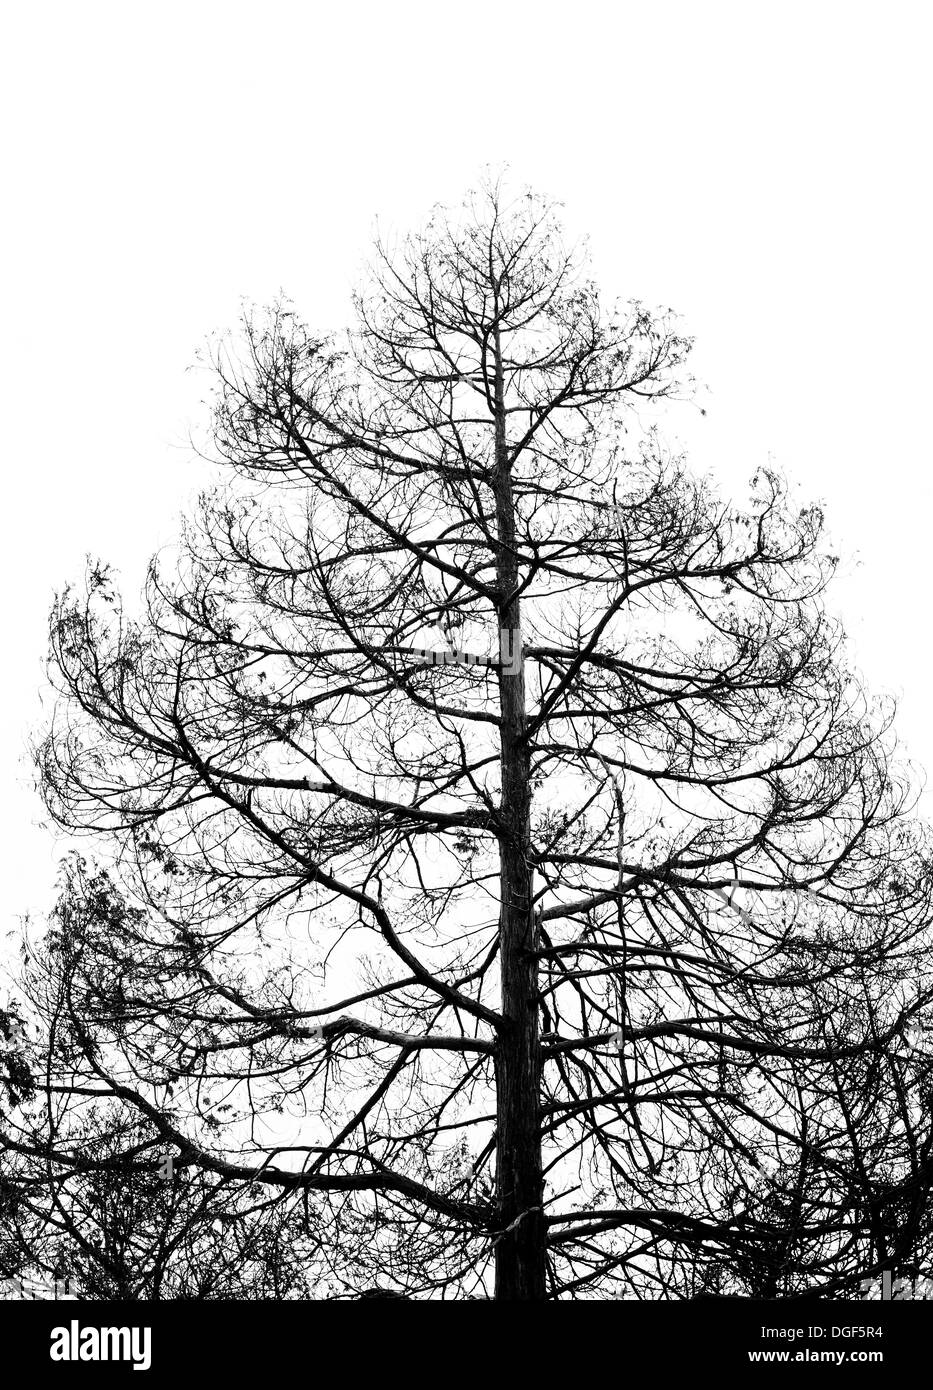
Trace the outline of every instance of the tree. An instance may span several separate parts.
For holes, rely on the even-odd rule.
[[[393,250],[383,246],[346,338],[315,338],[286,304],[245,318],[240,338],[216,344],[212,451],[229,480],[203,499],[171,559],[151,564],[140,615],[125,614],[106,566],[55,604],[51,663],[62,699],[38,760],[47,803],[60,826],[95,834],[133,908],[118,921],[87,911],[60,967],[75,1048],[67,1086],[91,1085],[129,1107],[208,1174],[319,1200],[332,1220],[331,1271],[348,1289],[383,1281],[412,1295],[468,1297],[493,1290],[496,1298],[689,1295],[726,1284],[792,1291],[852,1279],[890,1254],[859,1205],[878,1175],[928,1191],[929,1105],[913,1072],[899,1101],[865,1114],[848,1087],[865,1082],[878,1097],[905,1028],[924,1019],[929,1000],[927,847],[891,755],[890,716],[864,699],[822,598],[834,561],[823,552],[819,509],[796,509],[779,477],[758,471],[745,510],[724,503],[661,442],[659,405],[688,392],[687,341],[668,312],[604,305],[579,252],[565,248],[555,210],[530,194],[511,201],[494,182]]]
[[[165,1144],[156,1129],[129,1105],[71,1080],[84,1043],[80,1025],[72,1026],[74,967],[83,935],[79,920],[92,915],[114,932],[131,918],[105,873],[93,873],[75,856],[65,861],[63,888],[50,931],[42,942],[29,942],[20,983],[22,1010],[40,1025],[40,1044],[22,1024],[16,1030],[17,1048],[8,1055],[19,1085],[8,1088],[0,1200],[0,1280],[21,1280],[86,1299],[132,1300],[308,1297],[316,1292],[306,1281],[314,1250],[321,1242],[314,1213],[301,1201],[284,1202],[200,1168],[188,1155]],[[33,1069],[40,1057],[49,1082],[40,1090]]]

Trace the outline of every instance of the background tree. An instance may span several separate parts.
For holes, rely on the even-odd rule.
[[[892,1050],[929,1003],[927,846],[890,759],[889,717],[864,700],[821,596],[834,562],[822,552],[820,511],[795,508],[775,475],[756,473],[745,509],[724,504],[658,437],[658,402],[686,391],[687,342],[667,313],[604,305],[546,203],[490,185],[395,249],[383,247],[346,338],[315,338],[285,305],[246,319],[239,340],[217,344],[213,446],[230,482],[204,499],[174,555],[151,566],[140,616],[125,614],[105,567],[55,605],[51,658],[62,699],[38,758],[47,802],[59,825],[98,836],[134,909],[116,925],[87,912],[63,970],[75,1047],[67,1082],[116,1096],[208,1174],[319,1200],[340,1279],[447,1297],[685,1296],[716,1283],[786,1291],[843,1280],[892,1247],[880,1234],[872,1183],[914,1183],[926,1203],[928,1107],[922,1081],[904,1071],[896,1102],[885,1091]]]
[[[236,1184],[203,1169],[183,1151],[166,1144],[149,1122],[102,1087],[81,1085],[72,1079],[85,1041],[77,1017],[73,968],[84,937],[80,919],[94,916],[105,929],[117,933],[132,917],[105,873],[92,873],[79,858],[66,860],[63,889],[50,932],[38,943],[27,937],[18,1006],[31,1022],[16,1029],[18,1088],[8,1087],[4,1131],[4,1158],[0,1191],[0,1279],[35,1281],[82,1299],[130,1300],[310,1297],[316,1293],[307,1276],[314,1267],[311,1252],[321,1243],[314,1212],[301,1199],[283,1201],[247,1184]],[[32,1071],[40,1063],[47,1080],[40,1088]]]

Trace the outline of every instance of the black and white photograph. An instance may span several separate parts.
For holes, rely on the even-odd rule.
[[[928,566],[933,532],[930,10],[916,3],[592,3],[176,3],[40,0],[3,18],[3,923],[0,932],[0,1335],[31,1378],[306,1376],[352,1374],[475,1379],[480,1356],[517,1386],[550,1340],[487,1312],[407,1312],[401,1304],[588,1303],[598,1323],[551,1327],[601,1379],[644,1361],[658,1374],[759,1377],[762,1364],[897,1373],[926,1345],[933,1291],[933,748]]]

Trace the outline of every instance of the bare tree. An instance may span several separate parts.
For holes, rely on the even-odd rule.
[[[80,1025],[72,1026],[74,946],[84,934],[73,925],[81,914],[102,918],[113,932],[127,919],[127,911],[106,874],[93,872],[74,856],[65,862],[63,888],[50,933],[38,942],[26,936],[25,962],[19,981],[20,1011],[30,1017],[29,1027],[8,1013],[14,1044],[5,1057],[16,1084],[7,1087],[0,1200],[0,1280],[44,1289],[47,1296],[72,1294],[83,1299],[186,1300],[313,1297],[313,1251],[321,1242],[316,1213],[304,1196],[280,1196],[217,1176],[162,1140],[157,1130],[134,1109],[101,1089],[75,1083],[75,1062],[85,1042]],[[40,1087],[32,1069],[39,1064],[47,1081]]]
[[[116,926],[91,910],[70,921],[60,983],[75,1047],[68,1081],[119,1099],[208,1174],[320,1200],[333,1227],[322,1278],[437,1297],[684,1297],[726,1281],[784,1292],[845,1278],[882,1253],[860,1206],[877,1176],[926,1185],[928,1109],[905,1071],[905,1101],[865,1113],[848,1088],[869,1078],[876,1098],[906,1027],[922,1022],[929,995],[927,846],[890,758],[889,716],[865,701],[821,597],[834,563],[822,550],[820,511],[794,508],[779,478],[757,472],[744,510],[720,501],[659,438],[659,402],[688,392],[686,340],[668,313],[604,304],[548,204],[489,185],[397,247],[382,247],[345,339],[314,338],[286,305],[246,319],[241,337],[217,344],[213,452],[230,472],[227,486],[203,499],[175,554],[151,565],[141,615],[125,614],[105,567],[55,605],[51,657],[62,699],[38,758],[47,802],[60,826],[97,835],[134,907]]]

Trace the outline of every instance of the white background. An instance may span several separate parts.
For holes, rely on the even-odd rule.
[[[758,465],[771,461],[798,482],[802,501],[825,501],[834,547],[845,560],[834,598],[869,686],[899,696],[901,740],[919,767],[933,768],[927,620],[931,512],[929,386],[931,377],[930,10],[921,4],[793,3],[490,3],[114,4],[29,3],[9,10],[3,27],[2,416],[3,497],[2,908],[1,933],[48,904],[57,845],[43,829],[24,751],[30,728],[40,725],[46,614],[55,588],[81,576],[85,553],[114,562],[133,588],[151,551],[172,538],[178,513],[210,477],[186,443],[203,418],[204,379],[188,369],[207,334],[235,323],[241,299],[265,302],[283,288],[315,329],[341,325],[376,223],[401,230],[420,221],[434,201],[456,200],[487,163],[509,162],[514,177],[564,201],[569,229],[590,234],[597,277],[607,291],[675,307],[697,340],[693,369],[708,386],[705,418],[682,406],[671,411],[667,429],[737,494]]]

